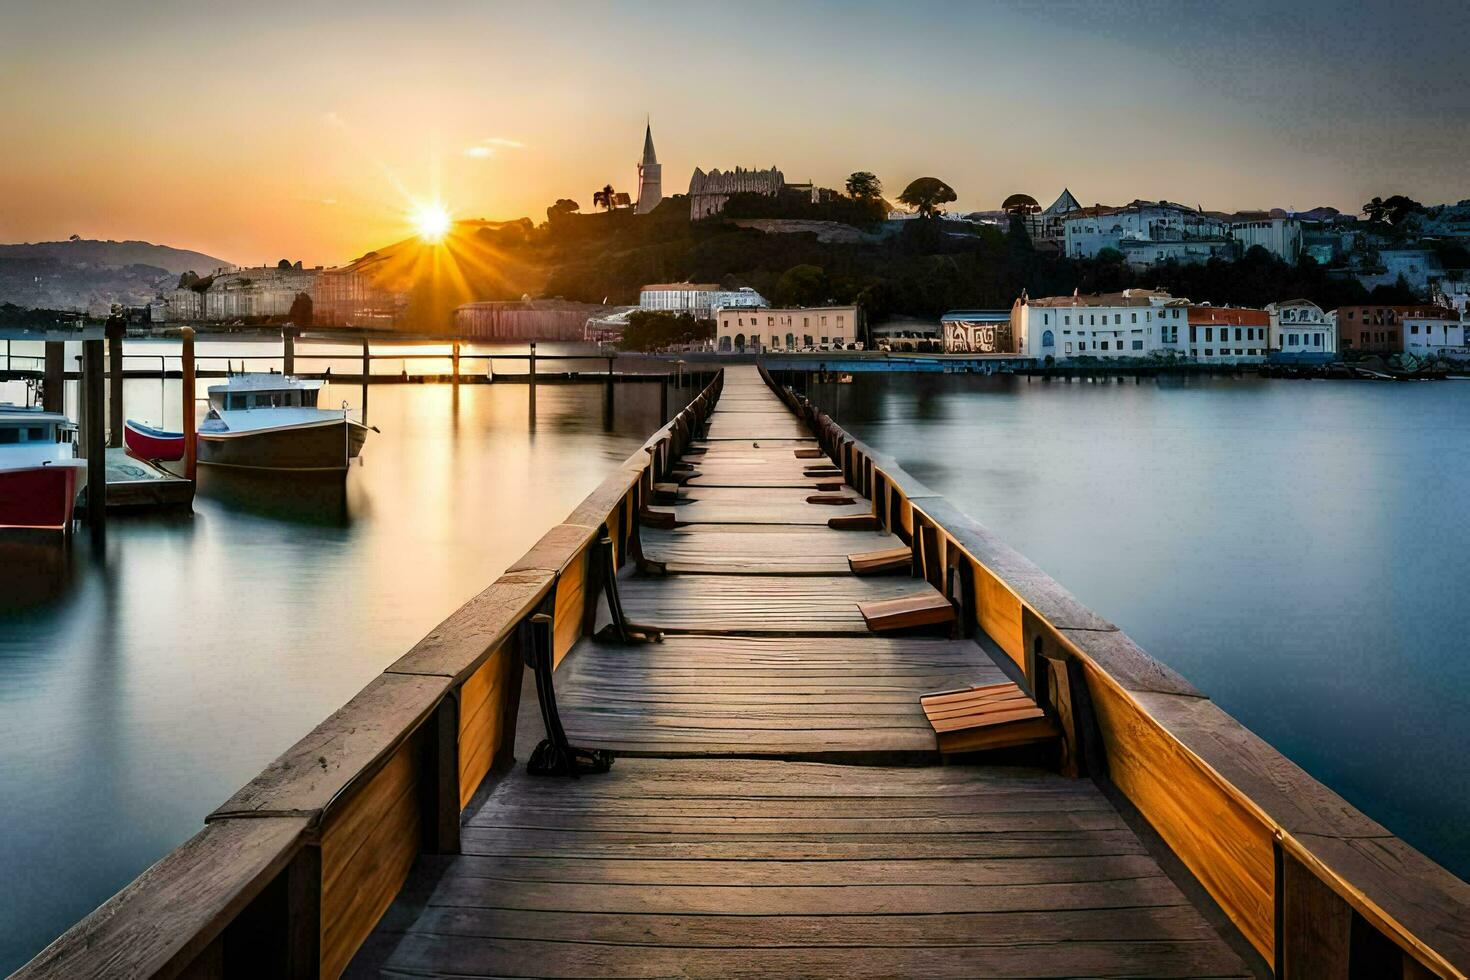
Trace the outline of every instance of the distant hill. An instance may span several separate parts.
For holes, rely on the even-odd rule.
[[[11,303],[22,307],[85,311],[104,315],[113,303],[136,306],[146,304],[162,290],[171,287],[183,272],[192,271],[205,275],[232,263],[202,253],[139,241],[103,241],[74,238],[68,241],[0,245],[0,303]]]
[[[142,265],[160,268],[177,276],[192,270],[202,276],[222,267],[231,267],[233,263],[202,253],[139,241],[107,241],[74,238],[66,241],[14,244],[0,244],[0,260],[47,258],[56,259],[68,264],[113,267]]]

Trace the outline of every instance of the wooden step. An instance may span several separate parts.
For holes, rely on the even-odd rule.
[[[673,511],[660,511],[645,507],[639,511],[639,520],[642,525],[650,527],[668,529],[680,526]]]
[[[840,530],[874,531],[883,529],[882,524],[876,516],[869,514],[860,514],[858,515],[840,515],[828,519],[827,524],[830,528]]]
[[[820,493],[807,496],[805,499],[808,504],[825,505],[850,505],[858,503],[857,499],[843,494]]]
[[[910,571],[912,566],[912,549],[906,546],[896,548],[848,555],[849,570],[858,575],[873,575],[899,571]]]
[[[1055,738],[1060,734],[1055,722],[1015,683],[1003,683],[935,693],[921,697],[921,705],[935,733],[938,747],[942,753],[967,752],[1006,747]]]
[[[816,484],[815,489],[822,492],[831,492],[843,490],[844,485],[840,482],[820,482]]]
[[[933,590],[917,595],[859,603],[859,609],[872,632],[881,632],[952,623],[955,618],[955,610],[952,604],[939,593]]]
[[[793,451],[795,457],[799,459],[813,459],[822,458],[826,455],[822,450],[813,448],[811,449],[798,449]]]

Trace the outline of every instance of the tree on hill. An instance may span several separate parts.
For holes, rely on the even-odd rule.
[[[921,177],[912,181],[898,197],[899,202],[911,208],[922,218],[932,218],[941,213],[943,204],[957,201],[956,192],[946,183],[935,177]]]
[[[546,209],[548,222],[552,222],[563,216],[575,213],[580,210],[580,205],[574,200],[562,198]]]
[[[601,206],[607,211],[611,211],[615,205],[617,196],[612,184],[606,184],[602,189],[595,192],[593,196],[594,207]]]
[[[1362,213],[1373,223],[1382,223],[1392,225],[1397,225],[1410,214],[1424,210],[1423,205],[1404,195],[1396,194],[1386,199],[1376,196],[1363,206]]]
[[[874,200],[882,197],[882,183],[873,173],[865,171],[858,171],[851,174],[846,182],[846,189],[849,196],[857,200]]]
[[[774,291],[776,300],[783,305],[806,306],[821,305],[829,297],[826,272],[820,267],[808,263],[790,267],[778,280]]]

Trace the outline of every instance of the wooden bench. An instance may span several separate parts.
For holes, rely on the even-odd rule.
[[[935,731],[938,748],[941,753],[969,752],[1006,747],[1055,738],[1061,735],[1057,725],[1034,700],[1014,683],[1008,682],[924,695],[920,700],[927,719]]]

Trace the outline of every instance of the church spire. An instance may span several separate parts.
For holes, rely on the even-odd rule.
[[[651,120],[646,123],[645,140],[643,150],[641,165],[646,167],[650,165],[657,164],[656,156],[651,134]]]

